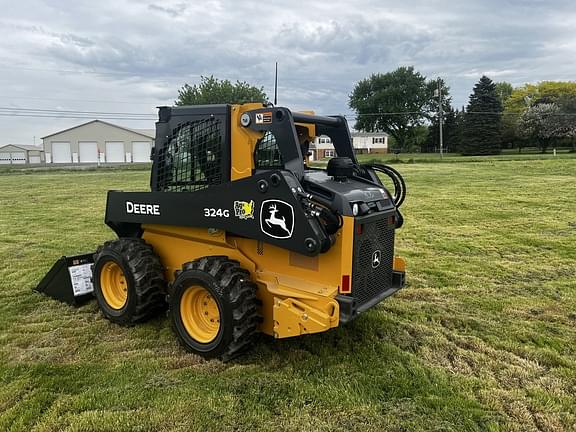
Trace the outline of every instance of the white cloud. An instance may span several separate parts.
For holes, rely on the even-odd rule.
[[[199,75],[209,75],[261,85],[272,95],[274,61],[279,61],[279,102],[295,109],[308,108],[326,114],[347,112],[348,95],[357,81],[375,72],[388,72],[402,65],[411,65],[431,79],[441,75],[451,87],[455,106],[464,105],[474,84],[482,74],[518,85],[528,81],[574,79],[576,39],[573,30],[576,18],[571,2],[534,0],[490,0],[465,2],[409,0],[392,4],[375,0],[286,2],[211,0],[201,2],[165,1],[161,3],[137,0],[63,1],[33,0],[19,3],[0,0],[3,13],[0,19],[0,106],[118,112],[154,112],[154,106],[172,103],[181,84],[198,82]],[[0,117],[0,145],[12,142],[31,143],[34,138],[74,124],[77,120]],[[129,122],[128,127],[151,127],[152,123]]]

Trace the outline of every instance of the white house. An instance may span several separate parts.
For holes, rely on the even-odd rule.
[[[368,133],[366,132],[354,132],[351,134],[353,143],[354,150],[356,154],[375,153],[388,153],[388,134],[381,132]],[[314,160],[333,157],[335,156],[335,152],[333,144],[330,138],[326,136],[321,136],[315,138],[309,149],[312,154],[311,158]]]

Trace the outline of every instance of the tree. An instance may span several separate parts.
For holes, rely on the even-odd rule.
[[[544,153],[553,141],[557,139],[576,137],[576,124],[573,120],[570,115],[566,115],[556,103],[540,103],[531,106],[523,113],[518,123],[519,133],[536,141],[540,150]]]
[[[480,80],[475,86],[473,92],[470,96],[464,119],[462,150],[464,155],[481,155],[496,154],[500,153],[501,147],[501,126],[502,106],[496,92],[496,87],[492,80],[486,76],[482,76]]]
[[[445,151],[448,147],[448,136],[452,133],[451,129],[454,125],[454,112],[451,103],[451,97],[449,94],[449,89],[441,78],[428,82],[428,86],[433,97],[430,101],[429,106],[430,113],[428,115],[430,122],[427,138],[422,147],[422,151],[427,152],[432,152],[439,151],[440,145],[439,133],[440,131],[440,116],[438,88],[440,88],[442,93],[441,101],[442,99],[443,147]]]
[[[497,82],[496,84],[495,82],[496,89],[496,93],[503,107],[508,98],[512,95],[513,91],[513,85],[507,82]]]
[[[455,124],[451,149],[452,152],[458,152],[462,153],[463,151],[462,145],[463,139],[464,122],[465,114],[465,108],[463,105],[460,109],[456,109],[454,122]]]
[[[567,126],[572,126],[574,129],[576,126],[576,95],[565,95],[560,98],[558,103],[562,112],[564,116],[563,118]],[[571,150],[572,152],[576,152],[576,134],[571,134],[570,138]]]
[[[524,145],[530,145],[530,135],[525,133],[520,133],[522,127],[520,123],[521,117],[532,107],[539,104],[556,104],[563,113],[572,113],[570,106],[571,100],[576,101],[576,82],[545,81],[534,84],[530,83],[514,88],[510,96],[504,103],[503,132],[503,139],[510,146],[517,146],[520,152]],[[572,138],[572,147],[575,148],[576,144]],[[576,119],[572,116],[572,120]]]
[[[459,141],[458,136],[456,112],[451,105],[444,108],[443,117],[443,147],[445,152],[455,151]],[[422,148],[422,152],[434,152],[439,151],[440,144],[439,135],[439,128],[440,128],[438,115],[434,116],[428,129],[428,136]]]
[[[576,82],[546,81],[535,84],[528,84],[515,88],[510,96],[505,103],[505,108],[506,112],[522,114],[528,107],[536,103],[559,103],[563,97],[576,97]]]
[[[415,71],[413,67],[400,67],[394,71],[384,74],[373,74],[369,77],[357,83],[349,98],[349,107],[356,111],[357,116],[356,129],[370,132],[375,131],[384,131],[394,137],[399,150],[407,150],[410,142],[416,140],[416,127],[423,125],[425,119],[430,117],[430,113],[434,99],[433,94],[437,81],[427,83],[425,77]],[[442,91],[447,93],[447,89],[443,87]]]
[[[267,100],[267,96],[264,91],[263,87],[258,88],[247,83],[238,81],[234,84],[227,80],[219,80],[218,78],[201,76],[200,83],[192,86],[185,84],[182,88],[178,90],[178,98],[174,103],[179,106],[184,105],[191,105],[237,103],[258,102],[265,103]]]

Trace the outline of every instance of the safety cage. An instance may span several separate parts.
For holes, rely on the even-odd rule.
[[[154,162],[151,177],[151,191],[176,192],[192,192],[229,181],[230,171],[229,131],[230,127],[229,105],[218,105],[208,107],[199,106],[191,107],[161,107],[159,111],[159,118],[156,129],[156,142],[153,158]]]
[[[254,164],[256,169],[280,169],[284,168],[283,158],[277,141],[275,135],[268,130],[261,139],[259,139],[255,147],[254,156]]]

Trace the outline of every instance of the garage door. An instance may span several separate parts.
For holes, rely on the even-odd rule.
[[[11,154],[12,160],[12,164],[25,164],[26,162],[26,157],[25,152],[12,152]]]
[[[30,164],[40,164],[41,162],[41,157],[39,156],[31,156],[33,155],[29,156],[29,160]]]
[[[106,142],[106,162],[125,162],[124,147],[124,142]]]
[[[150,142],[133,142],[132,145],[133,150],[132,151],[133,162],[150,162],[150,158],[151,144]]]
[[[82,163],[94,163],[98,162],[98,150],[96,142],[79,142],[79,161]]]
[[[11,153],[0,153],[0,164],[10,164],[11,162]]]
[[[52,161],[55,163],[71,163],[71,159],[70,142],[52,142]]]

